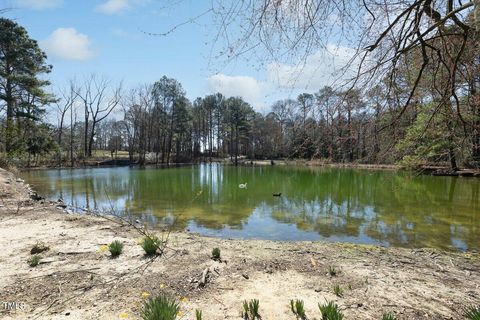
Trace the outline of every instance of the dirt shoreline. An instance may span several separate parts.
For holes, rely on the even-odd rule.
[[[426,249],[385,248],[373,246],[320,242],[282,242],[251,240],[231,240],[210,238],[184,232],[171,233],[165,254],[154,259],[145,257],[138,242],[142,235],[134,227],[115,218],[104,218],[87,215],[67,214],[53,203],[30,200],[30,188],[10,173],[0,169],[0,247],[0,296],[1,304],[0,319],[140,319],[142,302],[147,298],[163,292],[177,297],[181,304],[181,319],[194,319],[194,309],[203,309],[204,319],[240,319],[241,304],[244,299],[259,299],[262,319],[295,319],[288,306],[290,299],[304,299],[308,319],[321,318],[316,304],[332,300],[340,306],[347,319],[380,319],[383,312],[389,311],[395,313],[398,319],[463,319],[463,307],[480,304],[480,255],[476,253],[457,253]],[[33,268],[27,264],[31,248],[38,242],[42,242],[51,248],[42,254],[41,264]],[[104,247],[114,239],[124,242],[124,253],[114,260]],[[24,310],[6,311],[3,302],[23,303]],[[210,253],[213,247],[221,248],[222,262],[210,260]],[[207,268],[211,272],[205,287],[199,287],[198,281]],[[344,291],[342,298],[333,293],[334,285],[339,285]],[[335,277],[328,274],[329,266],[334,266],[339,272]]]

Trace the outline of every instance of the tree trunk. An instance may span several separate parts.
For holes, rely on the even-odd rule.
[[[7,154],[11,151],[13,147],[14,127],[13,123],[15,104],[15,99],[12,93],[12,86],[10,80],[7,80],[6,87],[6,91],[5,93],[6,97],[5,99],[7,103],[6,125],[6,129],[5,150]]]

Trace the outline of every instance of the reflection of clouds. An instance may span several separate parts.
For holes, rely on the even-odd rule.
[[[110,209],[109,198],[116,209],[125,210],[151,224],[172,224],[175,217],[175,225],[180,228],[190,227],[207,234],[270,239],[324,239],[405,246],[471,249],[479,248],[480,239],[479,180],[424,176],[412,177],[404,173],[341,169],[276,167],[232,167],[215,164],[153,170],[149,169],[112,168],[36,171],[25,173],[25,178],[36,189],[51,199],[63,198],[67,204],[105,211]],[[238,184],[248,182],[248,189],[239,189]],[[282,197],[273,197],[272,193],[282,192]]]

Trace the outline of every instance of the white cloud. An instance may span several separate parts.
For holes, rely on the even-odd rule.
[[[94,54],[90,47],[91,45],[90,41],[87,35],[77,32],[77,30],[73,28],[58,28],[45,40],[40,42],[40,46],[49,54],[68,60],[86,60],[92,58]]]
[[[346,80],[345,78],[352,75],[350,69],[342,70],[350,61],[355,55],[355,49],[329,44],[326,48],[318,51],[310,55],[302,62],[297,64],[291,65],[280,63],[270,63],[267,67],[267,77],[268,81],[278,88],[289,89],[316,90],[326,85],[330,85],[337,80]]]
[[[117,14],[121,12],[129,7],[129,0],[108,0],[106,2],[96,6],[96,11],[106,14]]]
[[[260,108],[263,106],[261,102],[262,94],[265,88],[265,84],[258,81],[254,78],[249,76],[230,76],[222,74],[216,74],[208,78],[208,84],[209,90],[213,93],[219,92],[228,97],[235,96],[241,97],[255,107]]]
[[[55,8],[56,7],[60,6],[63,4],[63,0],[15,0],[14,4],[20,7],[38,10]]]
[[[342,70],[352,59],[355,55],[355,50],[350,48],[330,44],[324,49],[318,51],[310,55],[302,63],[292,64],[279,63],[277,62],[268,64],[265,70],[265,80],[261,81],[249,76],[229,76],[222,74],[214,75],[208,78],[208,85],[210,92],[219,92],[227,96],[239,96],[249,103],[258,111],[269,111],[269,106],[274,100],[286,98],[287,96],[295,98],[296,95],[303,92],[314,92],[327,85],[334,85],[334,81],[339,81],[346,80],[353,75],[353,68],[351,67]],[[356,60],[353,61],[351,66],[356,66]]]

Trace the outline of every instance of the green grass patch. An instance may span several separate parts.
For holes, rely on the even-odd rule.
[[[476,306],[478,307],[470,307],[465,309],[465,311],[464,315],[466,319],[471,320],[480,320],[480,306]]]
[[[196,308],[195,313],[196,320],[202,320],[202,311],[198,309],[197,310]]]
[[[382,318],[382,320],[395,320],[397,319],[394,314],[393,314],[389,312],[385,312],[387,313],[383,313]]]
[[[217,247],[212,249],[212,259],[216,260],[220,260],[221,256],[221,252],[219,248]]]
[[[122,253],[123,249],[123,243],[117,240],[115,240],[109,244],[109,250],[111,254],[112,257],[116,257],[120,255]]]
[[[252,320],[261,319],[259,312],[259,300],[257,299],[253,299],[249,301],[244,300],[246,301],[243,302],[243,306],[242,317],[246,320]]]
[[[332,301],[331,301],[324,304],[318,304],[322,317],[321,319],[324,320],[343,320],[344,317],[340,310],[338,309],[338,305],[336,304]]]
[[[156,254],[158,249],[159,249],[161,242],[159,238],[155,236],[151,235],[153,236],[147,236],[143,238],[141,245],[147,255],[152,255]]]
[[[164,295],[162,295],[155,298],[151,298],[144,303],[142,314],[142,320],[175,320],[180,309],[178,302],[176,300]]]
[[[304,303],[303,300],[297,300],[290,300],[290,305],[292,313],[293,312],[297,319],[305,320],[307,319],[304,307]]]
[[[35,267],[40,263],[41,257],[39,255],[35,254],[36,255],[31,256],[29,260],[26,262],[28,263],[30,267]]]
[[[341,297],[343,296],[343,290],[338,284],[333,287],[333,291],[336,296]]]

